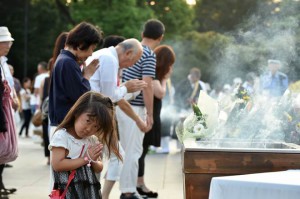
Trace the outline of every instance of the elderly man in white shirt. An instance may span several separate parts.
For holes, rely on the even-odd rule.
[[[138,40],[134,39],[127,39],[120,43],[115,47],[104,48],[93,53],[93,55],[87,59],[86,64],[88,64],[95,59],[99,59],[100,66],[93,75],[90,79],[91,90],[99,92],[111,98],[113,102],[117,103],[122,111],[135,121],[137,125],[143,132],[147,132],[147,126],[145,122],[135,113],[128,102],[124,98],[127,93],[132,93],[141,90],[147,86],[147,85],[144,81],[135,79],[126,82],[122,85],[118,87],[118,79],[119,69],[126,68],[132,66],[140,59],[143,50],[142,46]],[[111,190],[116,180],[120,179],[119,178],[122,167],[122,162],[121,164],[113,154],[110,159],[108,168],[107,172],[105,176],[106,180],[104,186],[102,195],[104,199],[108,197]],[[120,151],[123,156],[125,155],[121,145],[119,145]]]
[[[95,59],[99,59],[100,66],[93,75],[90,80],[91,89],[95,91],[99,92],[111,98],[113,102],[117,102],[123,98],[128,93],[132,93],[141,90],[147,86],[145,82],[140,80],[135,79],[127,82],[120,86],[117,85],[119,69],[126,68],[130,66],[138,61],[142,54],[142,47],[139,41],[135,39],[128,39],[118,44],[116,47],[104,48],[93,53],[93,55],[87,59],[86,64],[88,64]]]

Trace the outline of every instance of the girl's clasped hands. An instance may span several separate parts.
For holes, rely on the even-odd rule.
[[[104,144],[98,143],[94,145],[89,145],[87,150],[84,156],[85,161],[87,161],[88,162],[88,166],[91,166],[91,163],[95,163],[101,160],[103,145]]]

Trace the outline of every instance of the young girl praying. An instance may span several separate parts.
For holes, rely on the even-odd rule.
[[[120,160],[122,160],[122,158],[118,151],[116,143],[118,143],[117,136],[115,129],[114,112],[113,104],[110,98],[102,96],[101,94],[90,91],[81,96],[70,110],[62,122],[57,128],[50,142],[49,148],[52,152],[52,156],[51,160],[54,177],[54,189],[64,190],[68,182],[71,171],[75,170],[75,176],[68,187],[65,198],[68,199],[97,199],[101,198],[100,189],[100,182],[96,177],[95,172],[100,172],[104,168],[100,157],[102,151],[103,145],[107,145],[109,156],[113,151]]]

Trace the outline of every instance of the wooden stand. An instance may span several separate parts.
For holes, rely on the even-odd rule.
[[[217,149],[198,147],[194,144],[184,143],[184,149],[182,153],[182,161],[184,181],[184,193],[186,199],[208,199],[209,195],[209,188],[212,177],[255,173],[279,171],[291,169],[300,169],[300,150],[298,149],[280,149],[223,149],[217,148]]]

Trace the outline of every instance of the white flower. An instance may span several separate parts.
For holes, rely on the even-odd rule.
[[[199,123],[195,125],[193,129],[193,133],[197,134],[201,133],[201,132],[204,128],[204,126],[200,123]]]
[[[240,104],[245,102],[245,100],[238,98],[240,99],[237,99],[235,100],[237,104]]]

